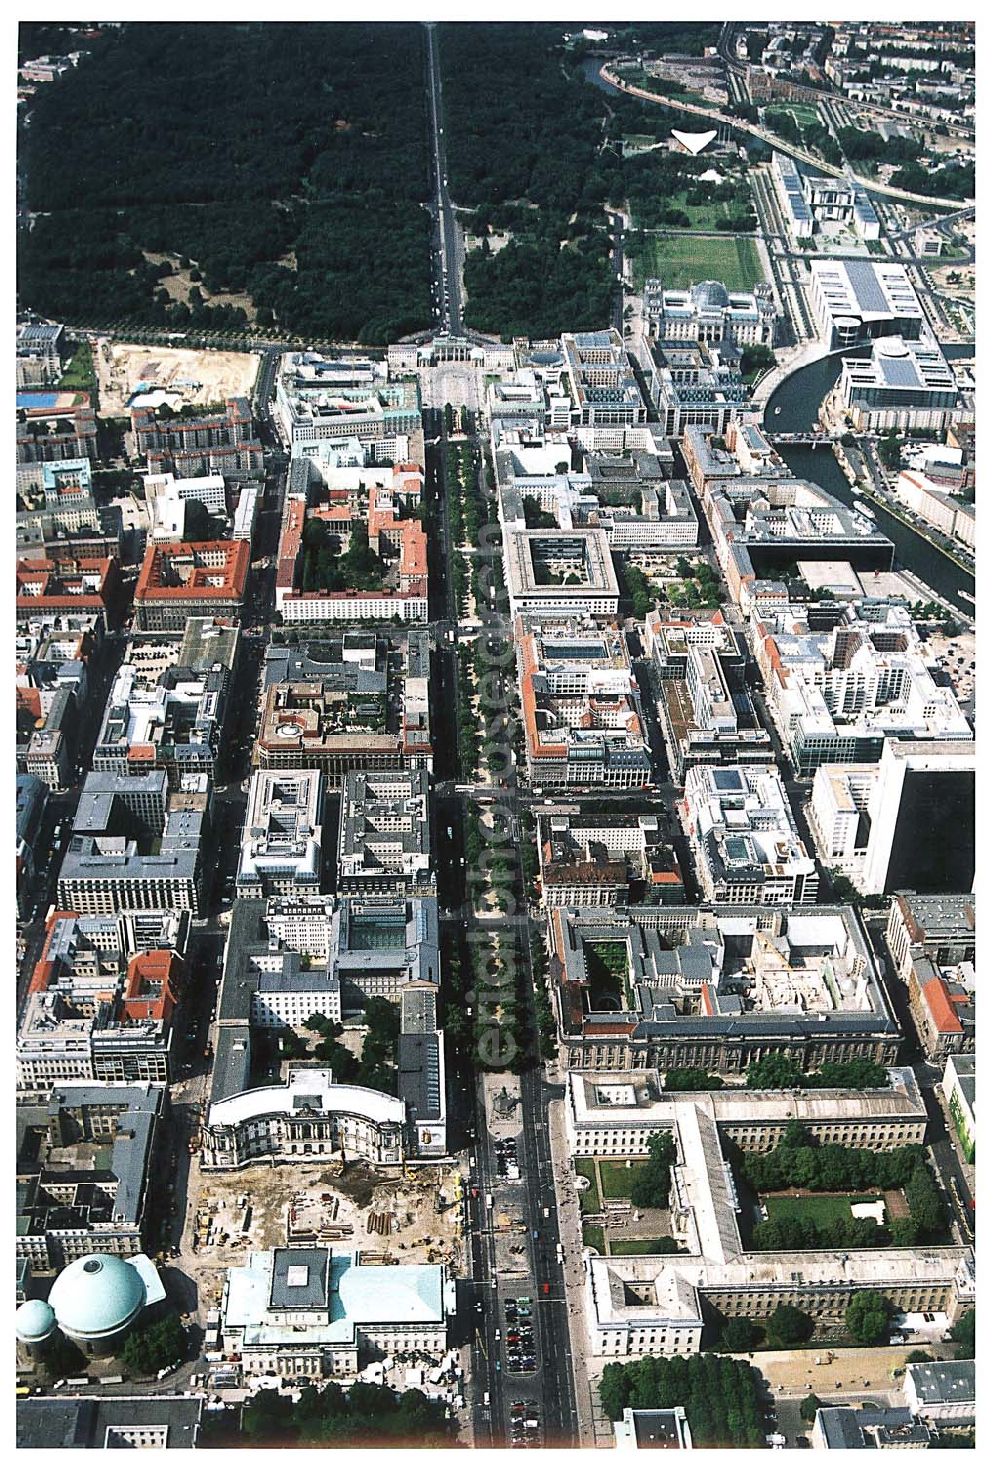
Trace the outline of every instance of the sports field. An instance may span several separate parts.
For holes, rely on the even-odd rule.
[[[744,237],[723,237],[709,238],[685,236],[646,237],[643,243],[643,249],[633,262],[633,279],[638,289],[646,276],[658,276],[666,288],[683,288],[707,280],[717,280],[733,291],[749,291],[766,277],[754,239]]]
[[[861,1195],[845,1193],[813,1195],[804,1194],[800,1196],[768,1195],[761,1197],[761,1203],[766,1206],[769,1220],[789,1219],[808,1220],[821,1227],[852,1220],[851,1204],[878,1202],[883,1198],[879,1195]]]

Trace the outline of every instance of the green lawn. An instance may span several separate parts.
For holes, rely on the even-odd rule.
[[[827,1226],[838,1222],[851,1220],[851,1203],[876,1202],[883,1198],[877,1194],[861,1195],[845,1193],[846,1194],[787,1196],[766,1195],[761,1197],[762,1203],[767,1206],[769,1220],[788,1219],[809,1220],[821,1226]]]
[[[589,1223],[583,1225],[582,1230],[583,1246],[594,1248],[601,1255],[606,1255],[606,1246],[604,1230],[601,1226]]]
[[[694,238],[680,236],[665,238],[645,237],[643,249],[633,262],[633,280],[638,290],[646,276],[659,276],[666,288],[681,288],[707,280],[718,280],[734,291],[748,291],[764,278],[764,271],[754,240],[746,237]]]
[[[58,386],[60,390],[73,390],[95,392],[97,385],[91,350],[89,343],[84,342],[79,345],[61,378]]]
[[[580,1209],[583,1214],[596,1213],[600,1207],[597,1185],[596,1167],[594,1159],[584,1158],[575,1158],[574,1163],[576,1174],[587,1179],[591,1183],[587,1191],[580,1193]]]
[[[649,1239],[612,1240],[610,1244],[610,1255],[615,1256],[655,1254],[674,1254],[675,1243],[671,1237]]]
[[[632,1169],[627,1168],[625,1160],[600,1160],[601,1187],[605,1200],[610,1199],[629,1198],[631,1194],[632,1182],[635,1176],[635,1167],[644,1164],[645,1160],[635,1159]]]
[[[773,106],[769,110],[790,112],[800,126],[807,126],[819,122],[819,116],[815,108],[811,105],[792,103],[783,103],[779,106]]]

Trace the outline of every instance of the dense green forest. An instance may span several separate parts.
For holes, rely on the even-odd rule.
[[[424,34],[413,24],[133,24],[95,39],[76,70],[35,95],[29,127],[20,133],[28,207],[40,215],[18,243],[20,301],[50,315],[170,326],[239,327],[246,319],[245,307],[213,305],[201,295],[226,291],[250,296],[259,323],[308,337],[386,342],[430,324],[428,180]],[[194,299],[172,300],[162,285],[178,263],[149,260],[149,254],[169,255],[196,269]]]
[[[647,228],[681,222],[671,212],[708,202],[695,185],[696,172],[704,172],[704,163],[661,151],[624,157],[623,139],[637,133],[663,143],[685,115],[626,96],[606,93],[587,80],[579,63],[580,52],[566,53],[563,24],[442,25],[439,44],[448,144],[449,190],[470,232],[486,242],[466,256],[467,322],[472,326],[508,337],[516,335],[550,336],[571,326],[578,331],[609,324],[614,284],[605,205],[620,206],[631,200],[639,224]],[[717,24],[633,25],[628,36],[645,49],[699,52],[717,38]],[[712,203],[745,206],[749,194],[727,184]],[[509,232],[512,242],[498,249],[487,234],[489,227]]]

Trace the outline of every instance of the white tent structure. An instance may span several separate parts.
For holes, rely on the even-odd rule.
[[[697,133],[687,132],[674,129],[671,134],[681,145],[693,155],[698,156],[717,136],[719,130],[715,129],[707,132]]]

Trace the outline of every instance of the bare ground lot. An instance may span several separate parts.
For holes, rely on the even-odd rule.
[[[127,412],[128,401],[140,383],[177,393],[184,404],[203,405],[218,403],[231,396],[250,396],[259,365],[259,354],[110,343],[107,339],[101,339],[93,355],[98,376],[102,413],[121,416]]]

